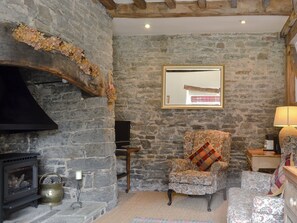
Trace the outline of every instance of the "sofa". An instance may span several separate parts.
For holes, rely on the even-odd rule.
[[[268,192],[271,190],[272,174],[257,172],[247,171],[243,171],[241,178],[241,188],[234,187],[229,189],[228,194],[228,198],[227,223],[280,223],[284,222],[284,200],[281,195],[275,196],[268,195]],[[281,156],[282,164],[284,160],[290,154],[292,154],[293,164],[297,164],[296,160],[297,142],[297,137],[290,136],[290,137],[285,138]]]

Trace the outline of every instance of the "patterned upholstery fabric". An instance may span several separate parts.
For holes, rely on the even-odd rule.
[[[270,187],[270,182],[271,174],[262,173],[245,171],[243,175],[242,173],[242,178],[246,176],[251,180],[253,175],[256,177],[251,181],[255,182],[260,179],[260,184],[258,187],[253,183],[240,188],[230,188],[228,195],[228,204],[227,223],[269,223],[282,223],[284,203],[282,198],[276,197],[271,197],[266,195]],[[266,185],[264,187],[264,179],[266,181]],[[262,185],[265,189],[260,189]],[[269,179],[266,175],[270,175]]]
[[[210,172],[203,171],[189,170],[184,170],[186,171],[172,172],[170,174],[170,178],[172,183],[192,184],[195,185],[206,185],[208,186],[212,184],[214,178],[213,177]]]
[[[241,182],[241,188],[245,190],[257,192],[263,194],[268,194],[270,187],[271,174],[264,173],[258,172],[247,171],[243,171],[242,173]]]
[[[276,197],[259,196],[255,196],[253,200],[252,221],[252,222],[277,223],[283,222],[284,214],[283,216],[284,210],[284,201],[282,198]]]
[[[279,197],[273,197],[267,195],[270,189],[270,184],[272,175],[264,173],[247,171],[243,171],[241,181],[241,188],[230,188],[228,195],[228,205],[227,222],[230,223],[283,223],[284,213],[284,202],[283,198]],[[282,161],[290,152],[295,156],[297,149],[297,137],[290,136],[284,139],[285,143],[282,149],[285,155],[282,154]]]
[[[212,194],[219,190],[226,188],[227,173],[227,169],[229,164],[230,157],[231,137],[230,133],[220,131],[216,130],[197,130],[193,131],[187,131],[184,136],[184,159],[173,159],[171,163],[171,171],[169,175],[169,189],[170,189],[178,193],[193,195],[197,195]],[[199,148],[207,142],[209,142],[220,153],[222,157],[222,161],[217,161],[206,171],[199,171],[198,167],[194,164],[189,161],[188,157],[196,150],[194,149]]]
[[[258,194],[259,194],[259,192],[246,190],[245,189],[237,188],[230,188],[228,192],[228,207],[227,222],[230,223],[251,223],[251,217],[252,209],[253,197]]]

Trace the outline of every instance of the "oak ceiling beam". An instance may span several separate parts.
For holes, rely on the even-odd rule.
[[[116,3],[112,0],[99,0],[100,2],[106,9],[111,10],[116,9]]]
[[[147,6],[145,0],[133,0],[134,3],[137,8],[142,9],[146,9]]]
[[[289,33],[291,29],[294,25],[297,20],[297,15],[295,11],[292,11],[291,15],[290,16],[287,20],[281,31],[281,34],[280,32],[281,37],[286,37]]]
[[[265,10],[269,5],[270,3],[270,0],[262,0],[262,5]]]
[[[295,12],[297,13],[297,0],[292,0],[293,7]]]
[[[206,7],[206,0],[198,0],[197,3],[198,3],[198,7],[202,9],[205,9]]]
[[[207,1],[207,8],[201,9],[197,3],[197,1],[193,2],[176,2],[176,8],[170,10],[164,2],[146,3],[146,10],[136,8],[134,4],[118,4],[115,10],[108,10],[112,17],[125,18],[148,18],[181,17],[191,17],[214,16],[227,16],[250,15],[285,15],[289,16],[292,11],[292,4],[291,0],[270,0],[270,3],[266,9],[263,8],[261,1],[257,0],[243,0],[237,1],[237,8],[232,8],[229,0],[225,1]]]
[[[295,19],[291,20],[291,23],[292,25],[289,30],[285,37],[285,42],[287,46],[292,45],[294,45],[296,41],[297,31],[297,20],[295,12],[294,11],[295,17]]]
[[[168,8],[172,9],[176,8],[176,1],[174,0],[165,0],[165,4],[166,4]]]
[[[231,0],[231,8],[237,8],[237,0]]]

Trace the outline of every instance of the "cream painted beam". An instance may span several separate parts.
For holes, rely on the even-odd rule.
[[[115,10],[108,10],[112,17],[125,18],[153,18],[176,17],[190,17],[213,16],[226,16],[249,15],[285,15],[289,16],[292,11],[292,4],[291,0],[270,0],[270,3],[265,10],[262,5],[262,1],[258,0],[241,0],[237,2],[237,8],[231,8],[230,1],[207,1],[207,7],[202,9],[201,9],[197,3],[197,1],[193,2],[176,2],[176,8],[170,10],[165,3],[160,2],[154,3],[146,3],[146,9],[142,9],[136,8],[134,4],[118,4]]]

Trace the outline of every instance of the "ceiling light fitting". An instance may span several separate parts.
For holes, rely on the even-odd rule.
[[[246,24],[246,21],[244,20],[239,21],[242,23],[240,24]]]
[[[150,28],[150,24],[145,24],[145,28],[148,29]]]

